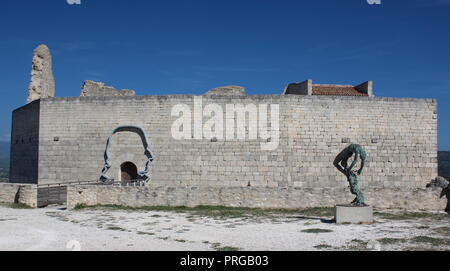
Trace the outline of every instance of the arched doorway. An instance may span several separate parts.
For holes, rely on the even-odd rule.
[[[121,180],[122,184],[126,184],[131,182],[132,181],[136,181],[138,178],[138,173],[137,168],[135,164],[131,162],[125,162],[121,165],[120,170],[121,168]]]

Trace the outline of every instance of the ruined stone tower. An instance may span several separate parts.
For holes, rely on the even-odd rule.
[[[27,104],[35,100],[42,98],[51,98],[55,96],[55,83],[52,71],[52,60],[50,52],[48,47],[44,43],[35,48],[32,62],[31,77],[29,88],[29,92],[27,102]]]

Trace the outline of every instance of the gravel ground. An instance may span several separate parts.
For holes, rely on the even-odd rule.
[[[52,206],[41,209],[15,209],[7,207],[0,207],[0,250],[16,250],[61,251],[77,249],[88,251],[140,250],[151,251],[196,251],[219,250],[269,251],[338,250],[450,250],[450,216],[443,213],[413,219],[391,219],[385,215],[375,216],[375,223],[368,225],[337,225],[331,221],[332,217],[320,217],[281,213],[269,216],[231,217],[202,216],[192,212],[125,210],[106,208],[85,209],[73,211],[64,210],[61,206]]]

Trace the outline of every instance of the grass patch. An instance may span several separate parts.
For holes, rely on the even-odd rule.
[[[239,251],[240,249],[236,247],[228,246],[221,246],[221,244],[219,243],[213,243],[211,247],[217,251]]]
[[[321,244],[314,246],[314,248],[319,249],[328,249],[332,248],[332,246],[325,244]]]
[[[302,230],[302,232],[309,233],[325,233],[334,232],[331,230],[327,229],[311,228],[313,229],[308,229]]]
[[[396,238],[383,238],[376,240],[382,244],[388,245],[389,244],[403,243],[407,241],[406,239]]]
[[[46,212],[45,214],[50,217],[51,217],[55,218],[61,221],[67,222],[71,221],[69,219],[62,214],[57,212]]]
[[[368,242],[363,240],[358,239],[354,239],[350,241],[353,243],[355,243],[359,245],[367,246]]]
[[[75,210],[80,210],[88,208],[88,206],[84,204],[76,204],[74,208],[72,209]]]
[[[446,245],[450,245],[450,239],[440,238],[435,238],[427,236],[417,236],[411,239],[411,241],[418,243],[423,243],[430,244],[435,246]]]
[[[428,229],[431,227],[427,226],[418,226],[417,229]]]
[[[77,204],[74,208],[74,210],[93,209],[105,208],[110,209],[124,210],[137,211],[141,210],[142,211],[168,211],[181,212],[185,212],[192,208],[181,206],[176,207],[168,206],[154,206],[136,207],[132,207],[120,205],[93,205],[93,206],[82,204]]]
[[[396,213],[392,213],[374,212],[374,215],[380,218],[391,220],[412,220],[423,219],[444,220],[450,220],[450,216],[447,214],[425,213],[427,212],[410,212]]]
[[[91,209],[104,208],[121,210],[142,211],[164,211],[182,213],[190,213],[189,219],[191,219],[193,215],[218,218],[237,218],[260,217],[267,217],[272,218],[276,216],[283,215],[292,214],[310,216],[332,216],[334,213],[334,208],[323,208],[291,209],[263,209],[257,208],[237,207],[215,206],[201,206],[193,207],[179,206],[175,207],[169,206],[156,206],[136,207],[138,208],[118,205],[103,205],[89,206],[82,204],[77,204],[74,209],[75,210]],[[154,215],[151,217],[158,217],[158,215]]]
[[[218,251],[239,251],[240,249],[236,247],[228,246],[223,246],[225,247],[219,247],[215,249]]]
[[[335,208],[333,207],[316,207],[312,208],[309,208],[297,210],[298,213],[309,216],[320,216],[318,217],[324,216],[328,217],[330,216],[334,216],[335,210]]]
[[[435,231],[442,234],[450,234],[450,227],[441,227],[433,229]]]
[[[138,231],[137,234],[142,235],[155,235],[155,233],[150,232],[146,232]]]
[[[110,230],[127,231],[125,229],[117,226],[108,226],[107,229]]]
[[[368,251],[368,242],[363,240],[358,239],[354,239],[352,240],[351,240],[350,244],[346,246],[340,248],[340,250],[360,251]]]
[[[36,209],[26,204],[22,203],[1,203],[0,206],[1,206],[14,209]]]
[[[213,206],[199,206],[192,209],[193,213],[199,216],[203,216],[225,218],[223,217],[230,218],[243,218],[253,216],[259,217],[262,216],[268,216],[271,214],[265,210],[261,209],[246,208],[240,207],[235,207]]]

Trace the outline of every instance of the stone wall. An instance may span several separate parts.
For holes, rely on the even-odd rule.
[[[7,204],[16,203],[20,203],[25,204],[31,207],[36,208],[37,204],[37,185],[30,185],[22,184],[24,185],[4,183],[0,183],[0,203],[9,203]]]
[[[27,105],[18,109],[13,112],[12,121],[11,149],[10,160],[10,183],[32,183],[37,184],[38,180],[39,142],[39,128],[40,106],[40,101],[35,101]]]
[[[286,188],[274,187],[270,188],[256,187],[172,187],[151,185],[146,187],[128,187],[89,185],[68,186],[68,200],[67,205],[68,209],[74,209],[78,203],[89,206],[104,205],[115,205],[131,207],[162,206],[186,206],[193,207],[203,205],[261,208],[290,208],[331,207],[338,204],[349,203],[353,198],[348,189],[340,188],[333,190],[325,188],[296,188],[292,187]],[[368,204],[377,208],[390,209],[403,209],[412,211],[427,210],[441,211],[445,209],[447,200],[439,199],[440,189],[389,189],[365,188],[364,193]]]
[[[223,119],[226,124],[226,105],[235,104],[251,105],[278,104],[279,108],[280,128],[278,147],[272,150],[263,150],[260,145],[277,138],[251,140],[199,139],[192,133],[192,139],[175,140],[172,136],[171,129],[173,124],[180,116],[171,112],[175,105],[186,104],[192,112],[192,119],[202,113],[194,109],[194,96],[95,97],[57,98],[40,100],[39,137],[39,184],[61,182],[98,180],[104,164],[104,153],[107,139],[112,130],[119,125],[134,125],[143,127],[148,135],[152,150],[156,157],[151,168],[152,184],[158,187],[202,187],[219,190],[223,188],[244,189],[249,187],[266,191],[320,191],[325,188],[333,196],[348,191],[346,178],[333,167],[332,163],[336,155],[351,142],[365,146],[368,156],[365,169],[359,180],[362,191],[381,189],[385,191],[413,191],[424,188],[429,181],[437,176],[437,108],[435,100],[395,98],[277,95],[239,96],[202,96],[203,107],[213,103],[219,105],[224,111]],[[140,171],[144,169],[146,159],[139,135],[131,133],[119,133],[113,137],[111,144],[111,168],[108,173],[111,178],[120,179],[120,164],[128,161],[135,163]],[[29,170],[22,163],[14,163],[13,167],[16,172]],[[285,197],[273,193],[272,197]],[[33,108],[23,108],[29,113]],[[204,116],[203,123],[210,119]],[[246,131],[247,139],[249,131],[248,126]],[[192,120],[192,129],[196,125]]]

